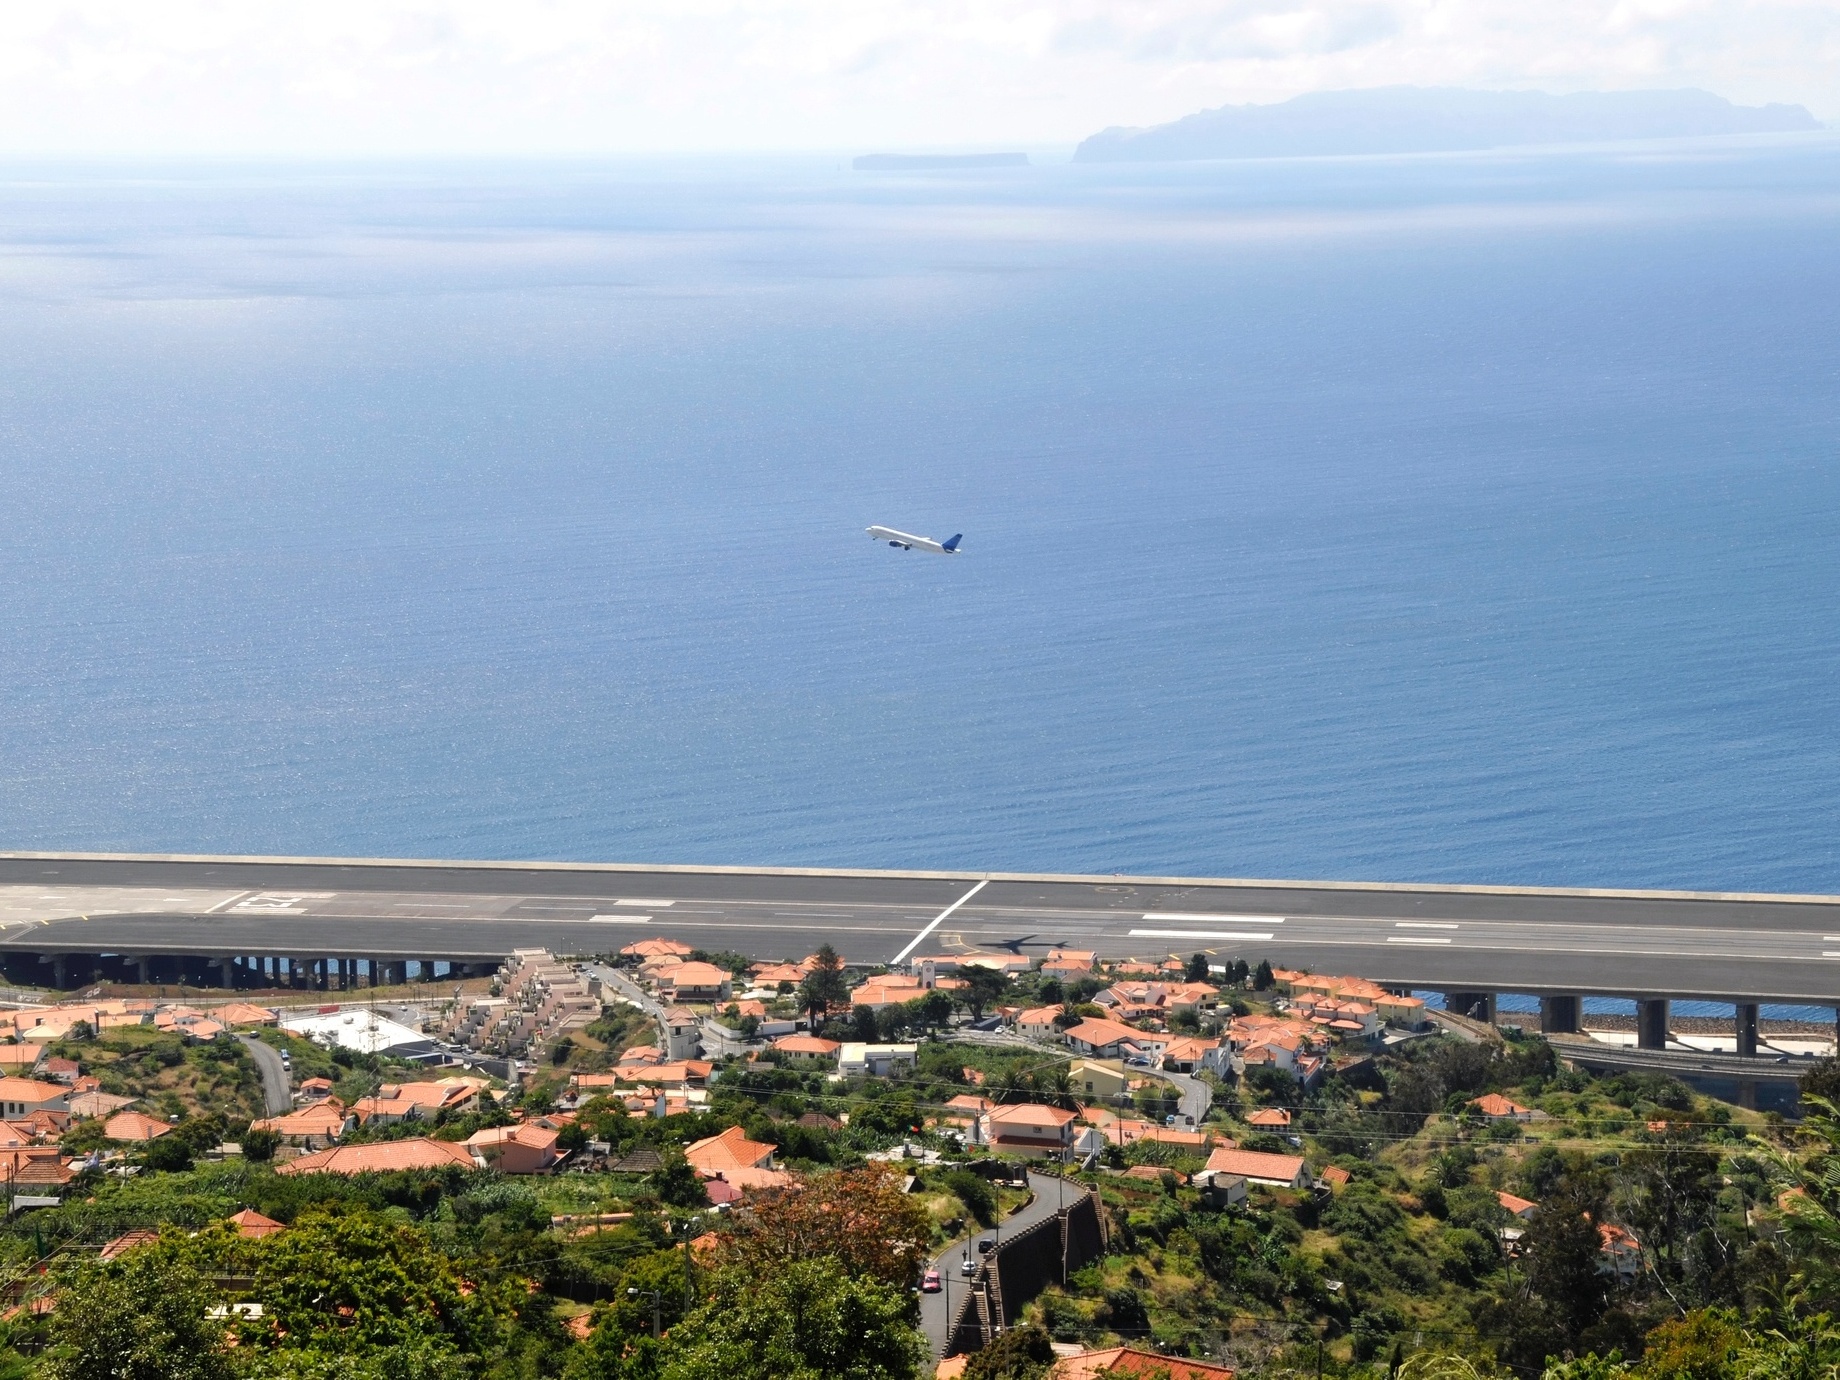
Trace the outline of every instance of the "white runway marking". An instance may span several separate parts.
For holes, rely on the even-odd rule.
[[[614,901],[614,906],[627,907],[668,908],[676,904],[674,899],[621,898]]]
[[[1128,932],[1130,937],[1206,939],[1228,940],[1269,941],[1274,937],[1273,932],[1169,930],[1165,929],[1133,929]]]
[[[1452,939],[1439,937],[1389,936],[1385,942],[1393,944],[1440,945],[1448,945],[1452,943]]]
[[[649,915],[595,915],[588,918],[587,923],[628,924],[636,925],[649,923],[653,917]],[[566,921],[557,923],[579,923]]]
[[[1396,923],[1396,928],[1459,929],[1459,924],[1454,922],[1400,921]]]
[[[890,965],[902,963],[914,949],[946,919],[987,885],[987,879],[979,882],[928,923],[895,957]]]
[[[1149,912],[1140,916],[1144,921],[1187,922],[1271,925],[1284,924],[1284,917],[1279,916],[1225,913],[1159,912]]]

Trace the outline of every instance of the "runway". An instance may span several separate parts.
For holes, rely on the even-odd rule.
[[[796,958],[829,941],[853,964],[876,965],[937,953],[1014,952],[1037,958],[1057,943],[1111,957],[1159,958],[1194,953],[1362,975],[1389,984],[1448,989],[1840,1004],[1840,898],[1691,893],[1571,891],[1209,879],[675,868],[538,864],[0,854],[0,950],[61,954],[341,957],[482,962],[528,947],[568,954],[607,953],[648,935],[764,958]]]

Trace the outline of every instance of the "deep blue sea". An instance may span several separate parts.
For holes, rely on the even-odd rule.
[[[834,158],[395,167],[12,167],[0,170],[0,847],[946,867],[1840,892],[1840,135],[1509,154],[912,174],[856,174]],[[869,523],[965,540],[952,560],[871,545]]]

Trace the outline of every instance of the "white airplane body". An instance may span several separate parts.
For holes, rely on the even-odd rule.
[[[903,533],[897,530],[878,525],[867,528],[868,535],[875,541],[886,541],[889,545],[908,550],[918,549],[937,554],[956,554],[963,534],[956,534],[943,543],[927,537]]]

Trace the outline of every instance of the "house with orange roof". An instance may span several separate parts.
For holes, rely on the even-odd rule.
[[[1496,1196],[1501,1207],[1512,1215],[1523,1220],[1531,1220],[1538,1208],[1538,1203],[1503,1191],[1498,1191]]]
[[[1049,953],[1042,965],[1042,973],[1063,978],[1075,978],[1088,975],[1094,970],[1096,959],[1095,952],[1057,948]]]
[[[423,1138],[333,1147],[302,1156],[280,1164],[275,1172],[285,1175],[315,1173],[332,1173],[344,1175],[419,1169],[442,1169],[456,1166],[471,1169],[479,1167],[470,1151],[460,1144]]]
[[[81,1066],[77,1061],[59,1057],[51,1057],[44,1060],[40,1071],[51,1081],[72,1089],[81,1074]]]
[[[1246,1124],[1257,1129],[1276,1130],[1286,1130],[1291,1126],[1292,1116],[1288,1110],[1281,1108],[1262,1108],[1246,1116]]]
[[[1113,1020],[1102,1018],[1088,1018],[1065,1030],[1062,1037],[1076,1053],[1092,1057],[1107,1058],[1150,1057],[1161,1054],[1168,1042]]]
[[[1600,1248],[1598,1269],[1600,1273],[1611,1274],[1624,1281],[1633,1280],[1642,1274],[1644,1266],[1643,1251],[1639,1239],[1627,1229],[1617,1225],[1605,1223],[1599,1226]]]
[[[796,1062],[803,1061],[813,1061],[834,1064],[838,1053],[842,1047],[841,1042],[810,1035],[794,1034],[781,1037],[773,1041],[771,1047],[782,1059]]]
[[[359,1126],[390,1126],[421,1115],[421,1104],[409,1099],[372,1096],[355,1101],[349,1109]]]
[[[714,1064],[703,1060],[680,1060],[673,1062],[636,1066],[619,1071],[626,1082],[643,1086],[654,1085],[676,1088],[703,1088],[714,1069]]]
[[[1029,1038],[1046,1039],[1056,1038],[1060,1033],[1055,1020],[1064,1013],[1065,1007],[1060,1004],[1022,1010],[1015,1016],[1013,1024],[1017,1033]]]
[[[233,1002],[217,1008],[213,1014],[219,1023],[228,1027],[249,1026],[268,1026],[278,1024],[277,1011],[245,1002]]]
[[[698,1171],[708,1177],[737,1169],[771,1168],[775,1147],[770,1144],[750,1141],[743,1128],[735,1125],[717,1135],[694,1142],[684,1148],[685,1159]]]
[[[558,1148],[559,1132],[530,1122],[525,1122],[514,1126],[483,1129],[476,1132],[463,1143],[487,1167],[509,1174],[537,1174],[550,1172],[563,1156]]]
[[[68,1100],[71,1090],[62,1084],[12,1076],[0,1077],[0,1117],[9,1120],[22,1118],[35,1111],[46,1110],[68,1115]]]
[[[1318,1176],[1319,1183],[1328,1187],[1333,1191],[1345,1187],[1353,1179],[1349,1171],[1339,1166],[1331,1165],[1325,1167]]]
[[[159,1243],[159,1231],[151,1229],[133,1229],[105,1243],[99,1253],[99,1260],[105,1263],[119,1259],[130,1251],[142,1246]]]
[[[1077,1113],[1060,1108],[1036,1104],[1009,1104],[991,1108],[980,1115],[979,1126],[983,1141],[992,1151],[1034,1157],[1060,1154],[1072,1146],[1073,1126],[1078,1119]]]
[[[1210,1154],[1205,1167],[1207,1172],[1242,1177],[1249,1182],[1298,1189],[1308,1189],[1313,1182],[1305,1160],[1301,1157],[1237,1149],[1217,1148]]]
[[[693,946],[680,941],[664,938],[647,938],[624,946],[619,952],[625,957],[648,958],[660,956],[677,956],[686,957],[694,951]]]
[[[1163,1069],[1176,1072],[1191,1073],[1203,1069],[1218,1073],[1231,1068],[1222,1042],[1218,1037],[1176,1036],[1170,1039],[1164,1051],[1161,1063]]]
[[[251,1129],[270,1131],[280,1136],[285,1143],[311,1149],[317,1149],[336,1143],[356,1121],[336,1098],[327,1098],[287,1114],[251,1122]]]
[[[732,978],[727,970],[705,962],[691,961],[677,966],[659,980],[661,991],[668,991],[672,1003],[714,1003],[727,1000],[731,994]]]
[[[1532,1120],[1534,1115],[1532,1109],[1517,1104],[1498,1093],[1492,1093],[1470,1100],[1468,1105],[1474,1108],[1483,1116],[1492,1121],[1510,1120],[1523,1122]]]
[[[259,1239],[281,1232],[286,1229],[283,1224],[252,1209],[245,1209],[231,1216],[228,1221],[240,1236]]]
[[[439,1112],[453,1114],[477,1109],[482,1094],[489,1086],[486,1080],[466,1077],[448,1077],[440,1080],[381,1084],[377,1095],[386,1100],[411,1102],[419,1107],[422,1115],[433,1115]]]
[[[104,1135],[109,1140],[125,1142],[144,1142],[153,1140],[168,1133],[172,1128],[169,1122],[138,1112],[124,1111],[110,1117],[104,1127]]]
[[[1048,1380],[1107,1380],[1111,1377],[1141,1377],[1158,1380],[1233,1380],[1235,1373],[1231,1368],[1213,1363],[1146,1352],[1127,1346],[1121,1346],[1058,1359],[1048,1371]]]

